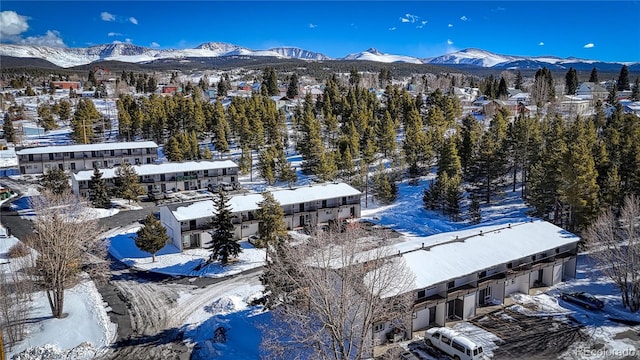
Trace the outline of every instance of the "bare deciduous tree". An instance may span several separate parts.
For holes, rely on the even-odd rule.
[[[31,205],[35,212],[34,226],[35,230],[33,236],[27,241],[28,245],[37,251],[36,269],[41,284],[47,295],[53,316],[57,318],[63,318],[64,290],[76,284],[82,271],[88,271],[94,280],[98,280],[108,273],[107,264],[103,259],[105,248],[101,241],[97,220],[91,218],[84,202],[68,192],[59,195],[46,191],[41,196],[32,198]]]
[[[35,262],[35,257],[32,251],[28,255],[17,258],[11,258],[7,265],[9,271],[6,273],[0,272],[0,330],[5,334],[3,338],[9,349],[18,342],[24,339],[26,335],[27,318],[31,309],[31,295],[33,291],[33,283],[27,273],[32,267]]]
[[[410,328],[412,302],[410,290],[414,282],[413,276],[407,269],[403,258],[392,253],[381,234],[366,232],[358,228],[350,228],[345,233],[321,232],[305,241],[276,246],[263,279],[273,302],[273,326],[265,331],[262,346],[267,358],[290,359],[310,358],[317,359],[360,359],[372,357],[374,341],[374,325],[381,323],[391,323],[393,327],[404,329]]]
[[[614,282],[621,292],[623,306],[634,312],[640,310],[640,200],[637,196],[629,195],[625,199],[618,218],[612,211],[608,210],[598,217],[596,221],[587,229],[585,236],[596,260],[601,265],[603,273]]]

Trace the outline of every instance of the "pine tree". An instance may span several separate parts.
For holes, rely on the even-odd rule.
[[[59,126],[56,124],[51,107],[47,104],[42,104],[37,107],[37,112],[39,118],[37,124],[42,127],[47,131],[55,129]]]
[[[262,245],[267,248],[266,256],[268,257],[270,247],[275,246],[287,237],[287,228],[284,221],[285,215],[280,203],[275,199],[272,193],[268,192],[262,192],[263,200],[258,203],[259,208],[256,213],[256,217],[259,222],[259,229],[258,233]]]
[[[128,201],[137,200],[138,196],[144,193],[142,186],[139,183],[138,175],[132,165],[127,162],[122,162],[124,163],[115,169],[115,182],[117,194]]]
[[[103,208],[107,209],[111,207],[111,202],[108,195],[105,181],[102,177],[102,173],[100,171],[97,166],[94,166],[94,171],[89,183],[89,199],[94,207],[99,208]]]
[[[62,169],[55,167],[46,172],[40,176],[39,181],[41,187],[50,192],[54,194],[59,195],[69,191],[71,188],[69,182],[69,178],[66,173]]]
[[[590,73],[589,82],[594,83],[598,83],[598,72],[596,68],[594,67]]]
[[[377,123],[376,130],[376,138],[378,143],[378,147],[385,157],[395,152],[396,148],[396,130],[395,132],[396,125],[390,115],[389,111],[385,111],[384,115],[381,121]]]
[[[421,172],[420,165],[427,163],[431,160],[431,149],[429,145],[427,136],[422,128],[422,119],[415,108],[410,110],[408,118],[406,119],[404,144],[403,147],[405,154],[406,161],[409,166],[409,173],[412,175],[417,175]]]
[[[241,246],[237,241],[233,240],[235,228],[232,221],[231,207],[228,201],[227,195],[222,191],[220,191],[217,198],[214,199],[214,215],[212,221],[212,226],[211,253],[209,262],[220,260],[222,265],[227,265],[230,257],[237,257],[242,250]]]
[[[445,139],[440,149],[438,160],[438,166],[437,173],[438,175],[444,172],[446,172],[449,177],[460,176],[462,172],[461,169],[461,161],[457,151],[456,141],[451,137]]]
[[[278,83],[278,78],[275,69],[271,67],[266,67],[263,72],[263,81],[261,86],[265,88],[268,96],[274,96],[279,94]]]
[[[229,151],[228,139],[230,131],[229,126],[224,110],[222,103],[220,101],[216,101],[214,109],[214,115],[215,130],[214,128],[215,138],[214,145],[216,150],[221,153],[225,153]]]
[[[238,163],[239,169],[241,173],[246,174],[252,171],[253,162],[252,157],[252,152],[248,144],[245,144],[242,149],[241,155]]]
[[[506,82],[504,78],[505,77],[501,77],[498,87],[496,97],[497,95],[497,98],[503,99],[507,97],[508,95],[508,90]]]
[[[278,151],[272,147],[269,147],[261,151],[258,157],[258,163],[257,165],[258,171],[263,179],[267,182],[268,185],[272,185],[275,181],[276,177],[275,172],[275,166],[274,151]]]
[[[373,181],[377,198],[384,204],[389,204],[393,202],[397,198],[398,194],[398,187],[392,179],[389,173],[385,171],[385,167],[384,164],[380,164],[377,168]]]
[[[460,221],[460,203],[462,199],[461,180],[460,174],[455,176],[451,177],[445,185],[445,214],[449,215],[451,221]]]
[[[68,100],[62,100],[58,102],[57,110],[56,112],[60,120],[60,121],[64,122],[70,119],[71,115],[71,106]]]
[[[560,190],[562,179],[562,166],[567,149],[565,134],[564,123],[560,115],[549,119],[545,119],[543,126],[543,142],[540,151],[540,155],[537,161],[531,164],[529,171],[527,198],[528,203],[535,206],[534,215],[545,219],[549,219],[558,224],[559,224],[561,212],[560,206]]]
[[[626,65],[623,65],[621,68],[617,83],[617,90],[620,91],[630,90],[630,83],[628,69]]]
[[[569,95],[575,95],[576,91],[578,87],[578,81],[579,83],[577,72],[574,68],[570,67],[565,76],[565,81],[566,93]]]
[[[470,179],[475,185],[477,190],[484,194],[486,203],[490,203],[492,196],[496,193],[503,182],[503,178],[507,173],[506,141],[507,129],[507,123],[502,111],[498,111],[492,119],[489,128],[484,133],[480,139],[478,149],[473,158],[473,162],[470,167]]]
[[[155,216],[151,213],[144,219],[142,227],[136,232],[135,244],[139,249],[152,255],[152,262],[155,262],[156,258],[155,257],[157,252],[161,250],[167,243],[169,239],[166,229]]]
[[[71,122],[72,132],[71,137],[76,143],[87,144],[93,141],[95,137],[94,128],[95,122],[101,118],[101,116],[90,99],[80,99],[76,107],[73,118]]]
[[[291,99],[295,99],[298,95],[299,94],[298,85],[298,77],[296,73],[295,72],[291,75],[290,80],[286,94],[287,98]]]
[[[469,217],[472,224],[479,224],[482,220],[482,218],[479,198],[473,194],[471,196],[471,200],[469,208]]]
[[[514,84],[515,89],[522,90],[522,83],[523,81],[521,72],[518,70],[516,74],[515,81],[515,86]]]
[[[3,128],[5,139],[9,142],[14,143],[15,141],[15,131],[13,125],[13,119],[9,112],[6,112],[4,115],[2,128]]]
[[[195,131],[192,131],[190,135],[189,136],[189,144],[191,149],[192,159],[193,160],[197,160],[202,158],[202,156],[200,152],[200,149],[198,139]]]
[[[640,101],[640,78],[638,77],[636,77],[632,91],[631,96],[632,100],[635,101]]]
[[[463,174],[465,178],[469,178],[469,172],[475,150],[482,133],[482,129],[477,119],[475,119],[472,115],[468,115],[462,119],[461,137],[461,143],[459,149],[459,156]]]
[[[176,162],[180,162],[184,160],[183,153],[180,145],[177,139],[173,135],[164,148],[165,155],[169,161]]]
[[[562,166],[562,181],[560,191],[560,199],[568,206],[566,226],[569,231],[580,229],[589,224],[597,215],[599,208],[598,195],[600,190],[596,180],[598,175],[596,170],[592,152],[593,145],[589,140],[590,134],[595,134],[595,130],[589,126],[591,123],[578,118],[567,133],[567,150]]]

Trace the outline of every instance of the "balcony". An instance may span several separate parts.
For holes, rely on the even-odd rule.
[[[422,298],[416,299],[414,302],[414,306],[417,306],[423,304],[429,303],[433,303],[438,304],[436,303],[442,302],[446,300],[447,299],[439,294],[435,294]]]
[[[467,284],[452,288],[447,290],[447,298],[456,298],[476,291],[477,287],[474,286],[469,284]]]
[[[502,272],[494,274],[493,275],[481,278],[478,280],[477,287],[480,288],[496,283],[498,283],[503,280],[506,279],[506,273]]]

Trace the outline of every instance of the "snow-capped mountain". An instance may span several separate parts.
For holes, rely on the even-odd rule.
[[[544,67],[557,70],[568,69],[572,67],[578,70],[589,70],[594,67],[596,67],[601,70],[614,70],[619,69],[622,63],[608,63],[591,60],[581,59],[573,57],[563,58],[552,56],[540,56],[530,57],[503,55],[497,54],[483,50],[471,48],[433,58],[423,59],[424,63],[442,65],[469,65],[499,69],[536,69]],[[634,64],[626,64],[635,68],[640,65],[636,63]]]
[[[0,55],[24,58],[38,58],[47,60],[56,65],[67,68],[102,60],[114,60],[133,63],[147,62],[160,59],[178,59],[200,57],[245,56],[264,56],[282,58],[291,58],[307,60],[325,60],[329,58],[321,54],[305,50],[292,48],[279,48],[267,50],[255,50],[227,43],[213,42],[208,42],[191,49],[155,49],[124,43],[99,45],[86,48],[61,48],[41,46],[5,44],[0,44]]]
[[[387,54],[388,53],[383,53],[374,48],[371,48],[363,52],[356,53],[350,54],[342,58],[344,60],[362,60],[378,62],[386,63],[401,62],[419,64],[423,63],[423,61],[417,58],[408,56]]]
[[[277,53],[286,58],[290,58],[310,60],[330,60],[331,58],[321,53],[310,51],[295,47],[279,47],[270,49],[269,50]]]
[[[501,55],[478,49],[465,49],[460,51],[428,59],[423,60],[424,63],[435,64],[458,65],[471,65],[483,67],[492,67],[499,64],[515,60],[518,57]]]
[[[272,57],[284,59],[296,59],[316,61],[331,60],[358,60],[388,63],[430,64],[452,66],[474,66],[498,69],[536,69],[544,67],[557,70],[567,69],[572,67],[578,70],[589,70],[595,66],[600,70],[618,70],[622,63],[608,63],[571,57],[565,58],[550,56],[527,57],[496,54],[485,50],[470,48],[436,57],[421,59],[409,56],[384,53],[374,48],[362,52],[350,54],[340,59],[333,59],[323,54],[294,47],[280,47],[263,50],[255,50],[233,44],[218,42],[206,42],[194,48],[184,49],[156,49],[125,43],[99,45],[86,48],[62,48],[27,45],[0,44],[0,56],[8,56],[20,58],[37,58],[46,60],[60,67],[71,67],[103,60],[114,60],[133,63],[140,63],[163,59],[212,58],[230,56],[253,57]],[[627,63],[630,71],[640,71],[640,63]]]

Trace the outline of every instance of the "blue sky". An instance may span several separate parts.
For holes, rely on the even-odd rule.
[[[129,42],[142,46],[162,48],[179,48],[194,47],[204,42],[227,42],[256,50],[282,46],[292,46],[323,53],[328,56],[338,58],[374,47],[382,52],[421,58],[437,56],[467,48],[478,48],[506,55],[575,57],[594,60],[640,62],[640,1],[555,1],[551,2],[527,1],[283,1],[84,1],[2,1],[0,8],[0,41],[4,43],[25,43],[72,47],[80,47],[117,42]]]

